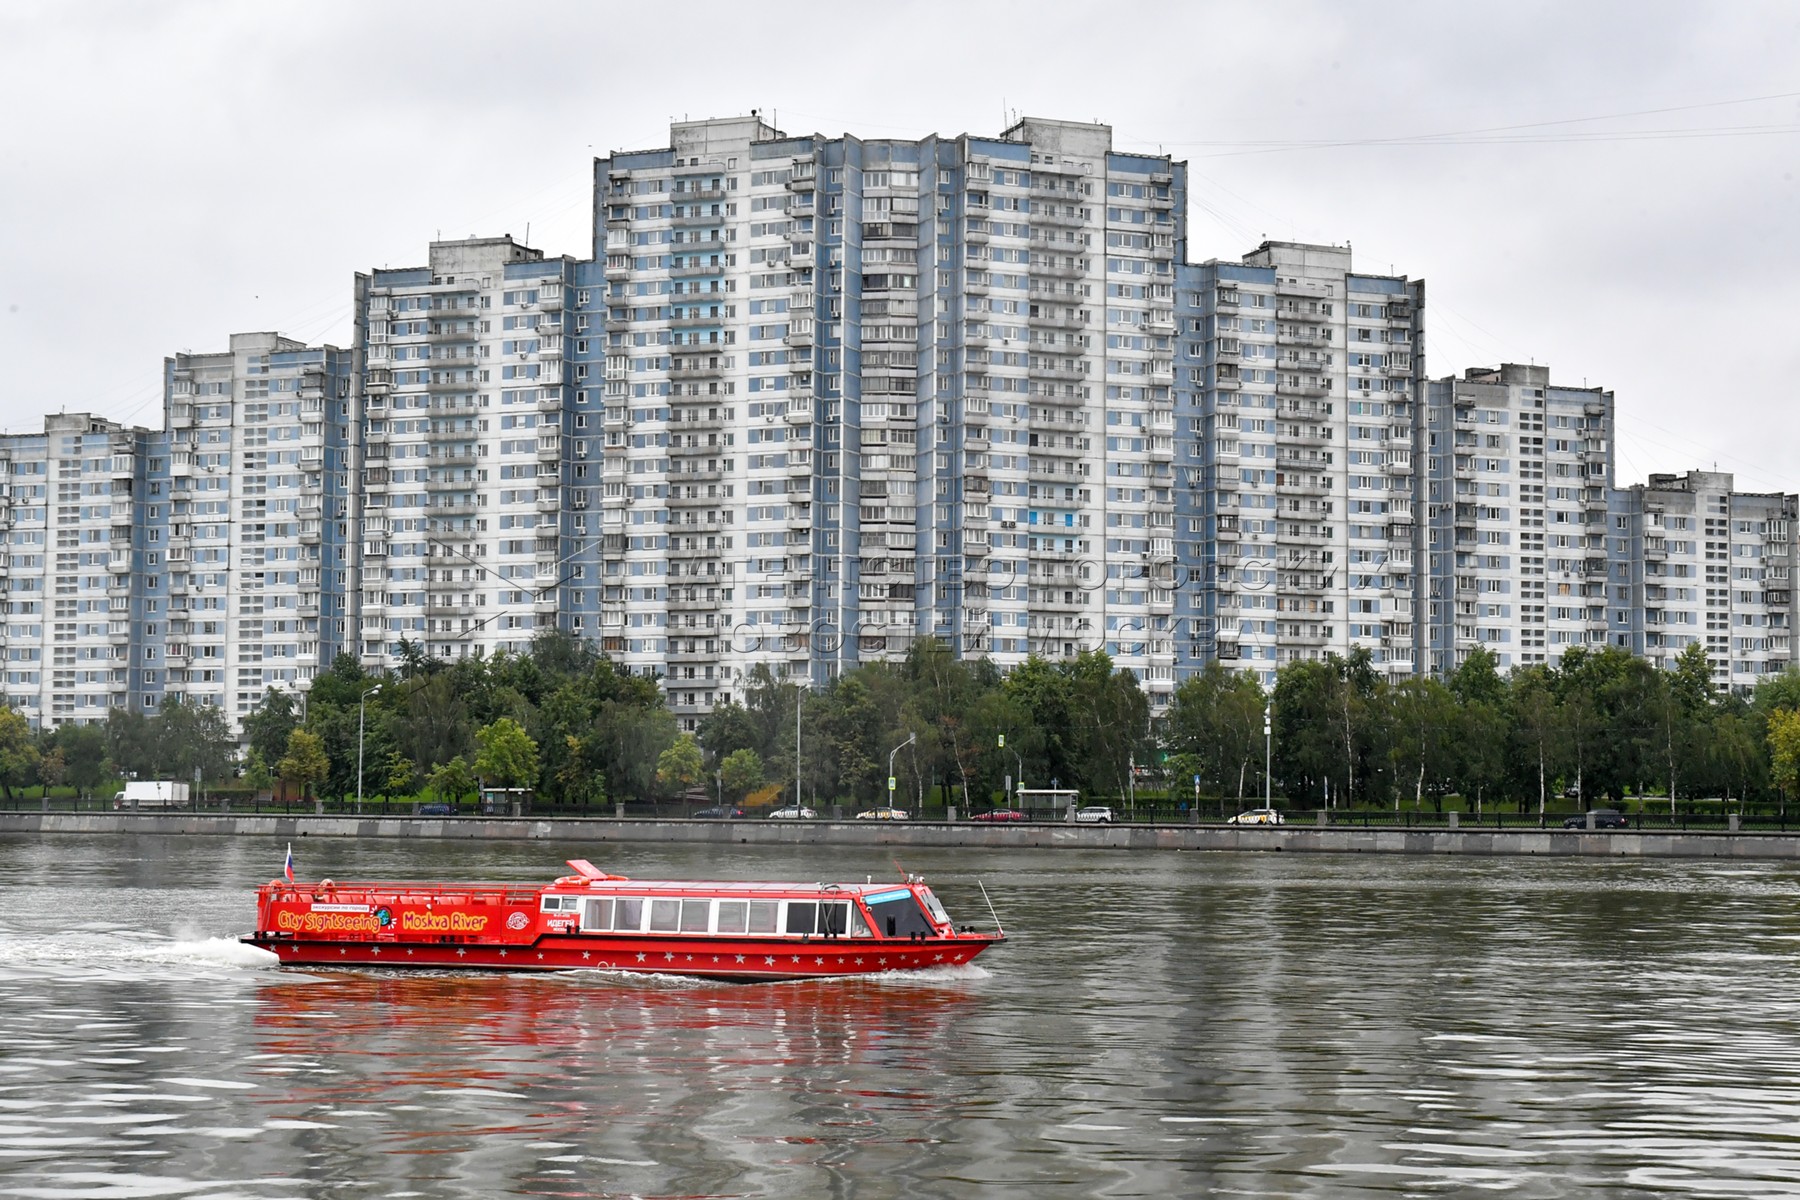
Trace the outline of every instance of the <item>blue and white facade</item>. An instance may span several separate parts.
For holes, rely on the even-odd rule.
[[[791,138],[754,118],[676,124],[668,148],[616,155],[596,162],[595,264],[580,320],[605,342],[588,353],[587,395],[604,397],[603,466],[586,511],[599,514],[602,645],[636,670],[663,673],[675,711],[690,722],[736,695],[751,664],[817,682],[861,662],[898,657],[922,634],[1003,664],[1103,647],[1145,679],[1160,704],[1173,689],[1172,588],[1147,584],[1172,561],[1174,266],[1184,250],[1182,164],[1112,151],[1107,127],[1027,119],[998,137],[897,141]]]
[[[1425,385],[1422,281],[1355,271],[1349,248],[1269,241],[1236,260],[1188,261],[1185,163],[1114,150],[1108,126],[1026,118],[997,135],[874,140],[786,135],[756,116],[674,124],[668,145],[595,160],[592,258],[554,258],[505,236],[430,243],[425,265],[356,275],[352,348],[308,346],[269,332],[233,335],[228,351],[167,359],[161,432],[75,415],[48,418],[44,433],[0,438],[4,698],[38,724],[101,719],[113,707],[153,710],[176,692],[242,721],[271,686],[300,692],[342,650],[371,668],[526,650],[538,632],[561,628],[661,684],[685,728],[740,695],[752,668],[817,685],[861,663],[897,659],[926,635],[1003,667],[1104,649],[1164,707],[1181,679],[1216,659],[1272,684],[1281,666],[1363,647],[1389,677],[1449,672],[1481,645],[1508,667],[1555,663],[1570,646],[1620,645],[1665,666],[1683,646],[1703,641],[1719,683],[1741,688],[1794,662],[1790,543],[1796,498],[1733,492],[1729,475],[1654,476],[1648,488],[1613,488],[1613,395],[1551,385],[1545,368],[1502,365]]]
[[[408,649],[439,659],[525,651],[538,628],[554,628],[563,604],[573,607],[592,583],[565,541],[565,477],[574,472],[566,436],[589,417],[572,405],[564,354],[573,265],[502,237],[431,243],[427,267],[375,271],[356,280],[357,326],[363,373],[355,426],[360,441],[355,462],[358,573],[351,588],[360,619],[353,637],[364,666],[377,669],[397,666]]]
[[[1180,480],[1175,517],[1180,527],[1179,575],[1186,581],[1179,613],[1183,674],[1217,659],[1254,672],[1267,686],[1285,663],[1366,647],[1378,669],[1393,677],[1413,674],[1419,663],[1420,552],[1418,447],[1424,292],[1423,281],[1355,273],[1348,248],[1268,242],[1238,262],[1210,261],[1182,268],[1180,288]]]
[[[1495,653],[1501,669],[1556,663],[1571,646],[1597,649],[1609,641],[1609,607],[1613,599],[1609,506],[1613,501],[1614,394],[1604,389],[1552,385],[1547,367],[1504,363],[1429,384],[1425,436],[1428,518],[1427,669],[1440,677],[1454,671],[1476,646]]]
[[[0,598],[5,618],[0,628],[0,655],[5,661],[4,700],[34,727],[103,721],[109,710],[136,703],[154,705],[161,679],[145,630],[160,616],[162,584],[158,525],[167,506],[150,490],[153,458],[161,458],[160,435],[84,414],[47,416],[43,433],[0,437],[0,534],[5,540],[4,574],[0,574]]]
[[[1715,685],[1746,693],[1765,677],[1788,670],[1798,662],[1794,640],[1793,540],[1800,499],[1792,494],[1738,492],[1730,473],[1693,470],[1684,475],[1652,474],[1647,483],[1614,492],[1608,530],[1609,572],[1606,601],[1612,642],[1666,669],[1689,644],[1704,644]]]
[[[353,641],[348,596],[354,566],[350,436],[355,374],[353,353],[327,346],[309,346],[273,333],[235,333],[224,353],[178,354],[165,361],[165,426],[168,445],[166,496],[154,499],[164,545],[149,549],[168,584],[160,621],[145,611],[146,653],[157,651],[161,666],[144,665],[143,685],[184,694],[190,702],[219,707],[236,723],[257,707],[269,687],[303,693],[317,673]]]

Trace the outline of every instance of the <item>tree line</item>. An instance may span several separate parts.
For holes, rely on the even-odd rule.
[[[343,654],[299,697],[272,689],[245,722],[242,753],[223,712],[170,695],[155,716],[113,710],[105,722],[32,732],[18,713],[0,709],[0,790],[40,783],[89,791],[117,777],[193,779],[263,790],[283,779],[294,791],[331,797],[433,795],[460,802],[481,786],[530,789],[540,803],[579,809],[612,804],[748,797],[819,804],[990,807],[1012,786],[1073,788],[1094,799],[1139,795],[1243,808],[1267,790],[1293,808],[1378,808],[1510,805],[1524,812],[1654,793],[1674,803],[1708,796],[1773,803],[1800,784],[1800,672],[1771,677],[1747,697],[1714,688],[1703,648],[1692,645],[1667,672],[1615,648],[1569,650],[1558,664],[1499,673],[1494,655],[1478,649],[1448,678],[1385,679],[1364,651],[1283,666],[1269,692],[1252,676],[1215,663],[1180,685],[1166,714],[1156,717],[1137,679],[1097,651],[1054,662],[1034,657],[1004,673],[988,660],[962,660],[936,640],[919,641],[901,661],[863,665],[807,690],[756,666],[741,694],[683,733],[655,679],[623,670],[587,642],[547,632],[525,653],[443,661],[407,645],[398,670],[374,674]]]

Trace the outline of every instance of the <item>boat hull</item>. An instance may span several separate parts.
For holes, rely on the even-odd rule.
[[[1004,940],[1001,935],[965,933],[955,936],[898,942],[886,939],[828,938],[808,942],[736,940],[726,945],[690,938],[575,936],[545,936],[525,945],[389,940],[307,939],[275,934],[252,934],[242,941],[274,953],[284,966],[532,971],[604,970],[748,982],[837,977],[960,966]]]

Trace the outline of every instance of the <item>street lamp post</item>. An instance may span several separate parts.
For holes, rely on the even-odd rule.
[[[896,780],[894,774],[894,759],[900,749],[902,749],[916,741],[916,733],[911,733],[906,741],[902,743],[891,751],[889,757],[889,773],[888,777],[889,807],[893,807]]]
[[[1265,705],[1264,722],[1265,746],[1265,809],[1272,809],[1272,777],[1271,773],[1272,757],[1272,702]]]
[[[356,811],[360,816],[362,810],[363,794],[365,711],[366,699],[380,690],[382,684],[378,683],[369,689],[363,692],[359,700],[357,790]]]
[[[1013,807],[1019,807],[1018,798],[1018,790],[1023,787],[1022,768],[1022,758],[1015,748],[1013,752],[1017,768],[1017,774],[1014,778],[1012,801]],[[998,734],[998,748],[1006,750],[1006,734]]]

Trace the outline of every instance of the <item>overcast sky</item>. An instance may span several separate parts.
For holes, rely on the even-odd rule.
[[[1800,336],[1800,5],[1789,3],[1202,4],[1032,3],[741,6],[733,4],[74,2],[0,1],[0,429],[39,429],[44,411],[87,411],[156,426],[164,355],[224,349],[230,332],[273,329],[307,340],[348,344],[352,272],[424,263],[430,239],[510,233],[551,254],[588,255],[591,158],[610,150],[666,146],[669,120],[761,111],[787,131],[896,137],[1000,131],[1009,112],[1108,123],[1120,149],[1166,151],[1191,164],[1190,257],[1236,258],[1265,237],[1353,244],[1358,268],[1427,279],[1428,366],[1434,378],[1501,361],[1549,363],[1554,381],[1613,387],[1619,400],[1619,482],[1717,464],[1747,489],[1800,490]]]

